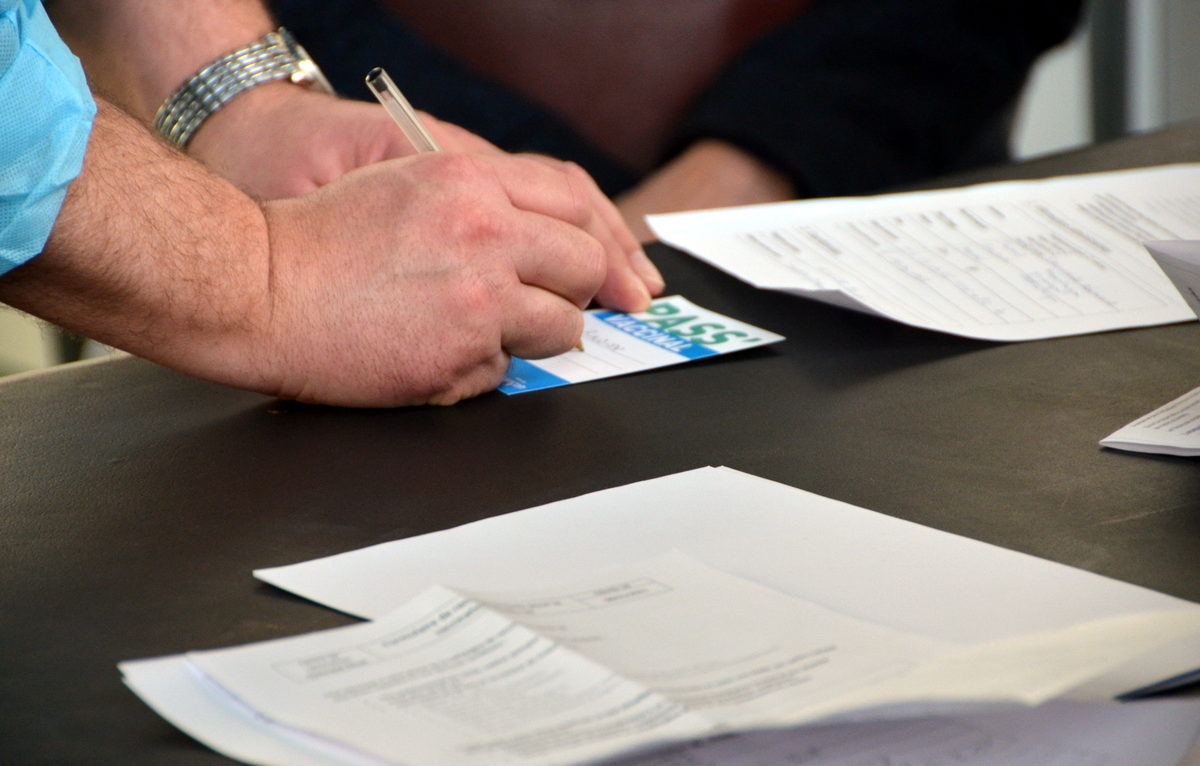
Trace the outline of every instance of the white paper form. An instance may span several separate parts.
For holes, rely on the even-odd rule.
[[[1191,164],[1029,181],[993,183],[957,189],[866,197],[803,201],[651,216],[647,220],[660,239],[756,286],[789,292],[891,318],[911,325],[979,339],[1018,341],[1185,321],[1194,316],[1141,246],[1150,240],[1200,238],[1200,165]]]
[[[392,542],[300,564],[256,571],[258,579],[359,617],[380,618],[434,584],[444,583],[469,592],[528,589],[544,582],[650,558],[676,549],[709,565],[877,625],[948,642],[975,643],[1052,630],[1122,615],[1200,606],[1139,587],[862,509],[726,468],[705,468],[611,489],[427,535]],[[1094,692],[1112,696],[1200,668],[1200,641],[1186,641],[1108,674]]]
[[[677,554],[534,592],[481,599],[435,587],[382,620],[298,637],[187,655],[192,668],[250,710],[298,735],[393,763],[568,763],[662,743],[747,728],[787,726],[839,714],[863,718],[882,705],[893,718],[900,703],[906,715],[967,705],[1042,702],[1119,657],[1165,641],[1170,630],[1200,631],[1200,614],[1146,616],[1140,639],[1121,620],[1064,632],[1060,637],[1033,636],[1001,646],[955,647],[883,629],[703,566]]]
[[[654,753],[606,762],[613,766],[761,766],[765,764],[802,763],[808,766],[844,766],[849,763],[978,766],[1175,766],[1195,738],[1200,717],[1200,700],[1094,704],[1055,701],[1041,707],[959,717],[811,727],[736,735],[672,746]],[[232,703],[228,696],[193,673],[183,655],[121,664],[126,684],[167,719],[200,742],[236,760],[260,766],[380,766],[380,761],[301,737]]]
[[[679,739],[701,735],[712,730],[712,723],[612,671],[448,590],[434,587],[387,619],[250,646],[188,654],[188,663],[250,709],[285,728],[392,764],[551,764],[583,760],[636,745],[648,738]]]
[[[584,313],[583,350],[576,349],[555,357],[536,360],[513,359],[505,379],[498,390],[506,394],[516,394],[638,372],[733,352],[780,341],[783,337],[698,306],[678,295],[656,299],[646,313],[626,314],[604,310],[592,310]]]

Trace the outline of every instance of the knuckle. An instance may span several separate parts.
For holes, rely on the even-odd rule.
[[[480,204],[468,201],[463,203],[450,219],[448,225],[451,229],[455,239],[471,249],[495,247],[503,238],[504,226],[500,218]]]
[[[499,295],[500,286],[495,279],[486,279],[481,277],[463,280],[457,285],[454,306],[456,323],[461,322],[468,336],[474,337],[481,329],[486,333],[498,326],[501,313],[501,303]]]

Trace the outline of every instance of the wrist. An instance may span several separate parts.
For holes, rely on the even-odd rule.
[[[284,81],[274,81],[260,84],[243,92],[210,115],[196,130],[187,146],[187,153],[202,161],[219,174],[228,177],[230,168],[223,167],[222,157],[239,154],[236,150],[255,135],[278,133],[279,125],[276,121],[297,118],[304,109],[303,102],[312,99],[329,98],[311,92]]]
[[[359,166],[346,146],[356,146],[355,131],[370,118],[387,119],[380,109],[371,110],[366,102],[352,102],[280,82],[263,84],[244,93],[216,112],[197,130],[187,149],[188,154],[250,194],[263,199],[273,199],[304,194],[341,176],[347,168]]]

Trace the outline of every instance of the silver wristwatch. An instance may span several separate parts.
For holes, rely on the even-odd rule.
[[[200,125],[215,111],[241,92],[258,84],[284,78],[298,85],[315,88],[332,94],[334,90],[319,68],[285,28],[280,27],[247,46],[220,57],[197,72],[168,98],[157,111],[153,124],[155,128],[175,146],[184,148]]]

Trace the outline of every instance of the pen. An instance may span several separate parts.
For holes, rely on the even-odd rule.
[[[377,66],[366,75],[365,80],[368,87],[396,123],[418,153],[436,152],[442,149],[421,121],[417,113],[384,69]],[[583,344],[580,340],[574,347],[580,351],[584,350]]]
[[[393,119],[418,153],[441,151],[441,148],[422,123],[417,113],[383,68],[377,66],[367,74],[365,80],[368,87]]]

